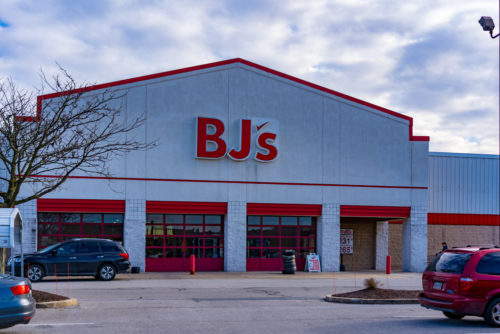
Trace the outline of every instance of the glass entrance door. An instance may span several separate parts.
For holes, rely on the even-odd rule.
[[[316,217],[288,216],[247,216],[247,271],[277,271],[282,270],[282,261],[281,256],[284,250],[295,250],[296,256],[297,270],[304,270],[305,260],[307,254],[316,252]]]
[[[216,271],[223,270],[223,215],[193,215],[171,214],[147,214],[146,231],[146,271],[185,271],[189,270],[189,259],[192,254],[196,256],[196,271]]]

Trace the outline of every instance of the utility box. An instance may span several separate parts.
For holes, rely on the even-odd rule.
[[[22,222],[21,215],[18,208],[0,208],[0,248],[14,248],[15,244],[19,245],[21,244]]]

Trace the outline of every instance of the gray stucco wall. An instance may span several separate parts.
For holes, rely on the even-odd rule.
[[[338,270],[338,261],[339,205],[404,206],[419,207],[418,218],[411,218],[404,234],[409,242],[405,249],[407,269],[416,270],[421,267],[418,251],[423,249],[416,239],[426,234],[422,217],[428,204],[427,193],[428,180],[427,167],[428,142],[409,142],[409,120],[405,119],[252,67],[237,63],[224,66],[152,79],[115,87],[118,91],[126,93],[122,101],[126,118],[130,119],[144,113],[147,118],[145,126],[130,134],[146,140],[158,140],[158,146],[145,152],[135,152],[109,162],[115,179],[106,181],[93,179],[70,179],[58,191],[48,194],[49,198],[121,199],[126,201],[124,242],[131,255],[132,263],[144,269],[145,225],[145,201],[204,201],[229,203],[225,227],[225,271],[245,271],[246,218],[245,203],[277,203],[322,204],[324,212],[318,221],[318,252],[322,257],[323,270]],[[266,120],[277,133],[278,159],[268,163],[259,162],[251,158],[243,161],[234,161],[226,157],[216,160],[195,159],[196,121],[197,116],[217,118],[224,122],[226,131],[222,136],[230,148],[239,145],[239,122],[242,118]],[[256,152],[255,137],[252,137],[252,157]]]

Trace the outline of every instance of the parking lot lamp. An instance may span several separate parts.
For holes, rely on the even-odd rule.
[[[493,31],[495,27],[495,26],[494,22],[492,18],[488,16],[482,16],[479,21],[479,23],[482,27],[484,31],[489,31],[491,39],[492,38],[493,39],[499,36],[500,34],[500,33],[496,35],[493,35]],[[499,156],[500,154],[500,90],[499,92]],[[499,89],[500,87],[500,41],[499,43]],[[500,225],[499,228],[499,244],[500,242]],[[500,178],[500,173],[499,176]]]
[[[482,16],[479,21],[479,22],[482,27],[484,31],[489,31],[490,33],[491,38],[495,38],[499,36],[500,34],[500,33],[494,36],[493,35],[493,31],[495,27],[495,26],[494,22],[492,18],[488,16]]]

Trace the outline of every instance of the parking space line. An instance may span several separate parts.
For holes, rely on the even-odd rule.
[[[392,318],[441,318],[446,319],[439,315],[437,316],[425,315],[402,315],[400,316],[392,316]]]
[[[32,327],[49,326],[82,326],[95,325],[95,323],[42,323],[38,324],[29,324],[28,326]]]

